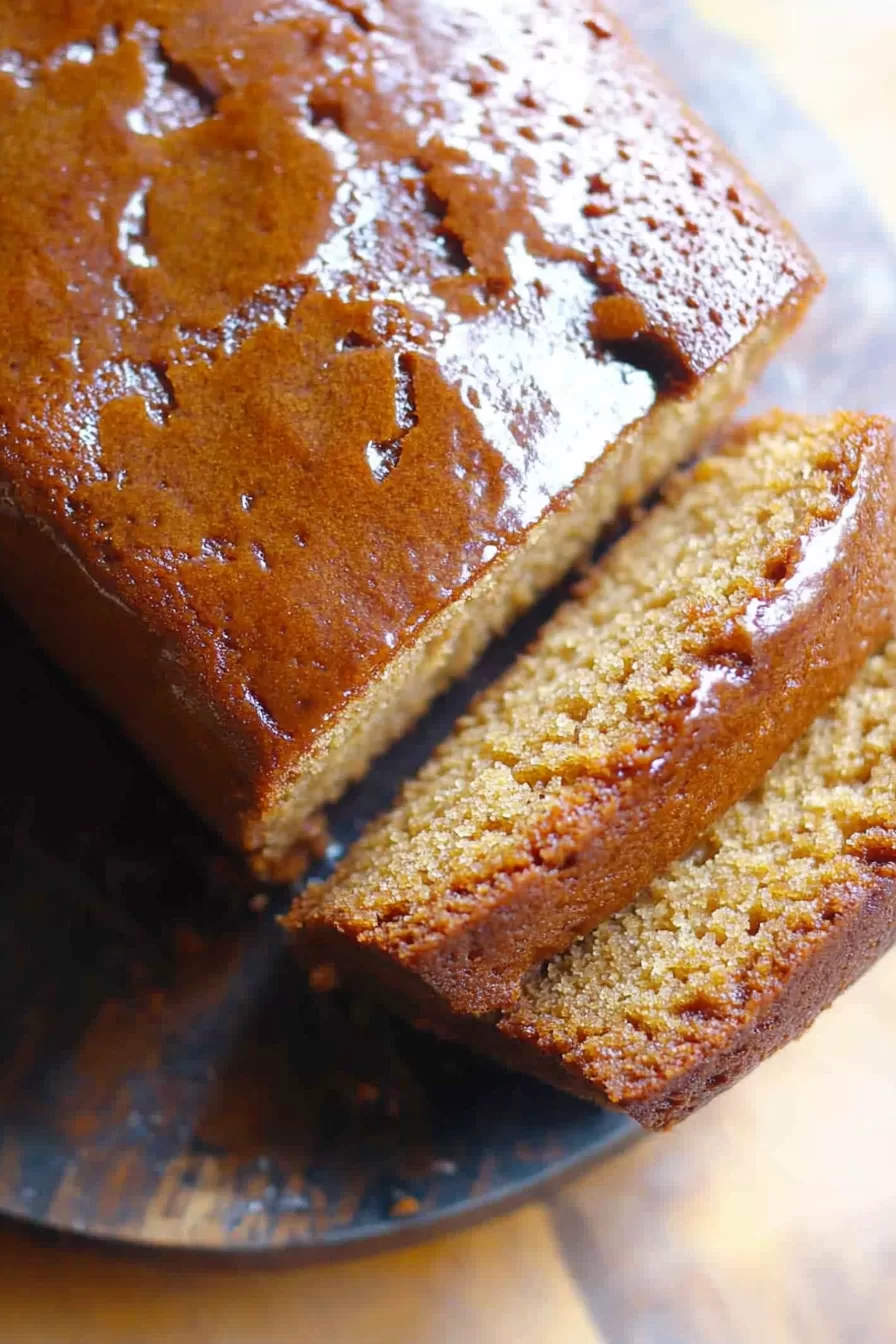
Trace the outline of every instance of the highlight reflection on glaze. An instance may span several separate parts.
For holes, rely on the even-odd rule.
[[[782,585],[781,591],[768,601],[753,600],[744,616],[747,627],[758,635],[769,635],[791,624],[799,607],[811,604],[820,585],[825,582],[838,555],[843,552],[846,539],[855,528],[861,492],[857,489],[832,521],[817,526],[805,542],[798,561]]]
[[[0,106],[4,331],[0,378],[0,473],[18,510],[43,520],[99,584],[147,621],[267,764],[281,760],[284,740],[301,747],[407,643],[564,497],[629,424],[709,370],[806,277],[806,260],[766,223],[765,209],[590,0],[457,5],[451,0],[397,0],[348,6],[335,1],[101,0],[88,7],[26,0],[0,13]],[[613,330],[599,300],[622,297],[630,328]]]

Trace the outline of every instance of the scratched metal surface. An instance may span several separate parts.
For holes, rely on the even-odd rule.
[[[0,692],[10,712],[4,738],[0,812],[0,1211],[62,1229],[149,1244],[235,1251],[281,1249],[318,1256],[426,1232],[492,1209],[614,1148],[632,1133],[628,1123],[418,1035],[355,998],[311,993],[285,954],[274,917],[286,897],[274,897],[263,912],[248,908],[256,889],[123,741],[44,661],[13,619],[0,613]],[[896,413],[896,264],[886,237],[830,143],[791,108],[750,55],[699,25],[682,3],[630,0],[620,6],[643,41],[799,226],[829,271],[829,287],[803,331],[767,376],[752,405],[814,410],[849,404]],[[551,608],[548,602],[488,656],[474,678],[457,690],[333,812],[333,835],[344,846],[445,732],[472,692],[505,665]]]

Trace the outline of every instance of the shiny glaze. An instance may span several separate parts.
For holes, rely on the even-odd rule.
[[[808,260],[631,47],[601,6],[582,0],[365,0],[79,0],[63,6],[25,0],[0,12],[0,162],[3,334],[0,346],[0,475],[15,509],[49,527],[97,584],[152,626],[186,683],[240,739],[260,796],[404,644],[557,503],[624,428],[648,411],[658,395],[684,392],[808,276]]]

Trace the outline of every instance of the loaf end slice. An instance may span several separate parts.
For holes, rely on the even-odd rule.
[[[626,1111],[645,1126],[661,1130],[683,1119],[799,1034],[896,940],[896,642],[871,660],[857,682],[778,764],[757,792],[733,807],[705,836],[695,850],[649,886],[629,908],[613,917],[528,981],[518,1005],[495,1026],[476,1025],[477,1045],[583,1095]]]
[[[388,815],[370,828],[327,884],[311,889],[297,904],[289,921],[305,938],[330,941],[339,957],[367,953],[379,975],[390,961],[454,1011],[480,1015],[512,1006],[527,972],[628,903],[735,801],[748,793],[819,712],[847,685],[892,627],[896,491],[892,431],[885,421],[843,414],[809,421],[778,414],[743,428],[718,452],[675,480],[670,496],[614,547],[509,673],[483,695]]]

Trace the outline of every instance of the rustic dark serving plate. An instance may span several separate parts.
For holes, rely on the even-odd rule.
[[[325,1247],[401,1234],[411,1223],[431,1225],[521,1194],[533,1183],[617,1144],[631,1128],[626,1122],[426,1038],[348,994],[314,992],[291,962],[273,916],[288,896],[261,892],[117,734],[34,648],[21,626],[0,616],[3,703],[15,707],[6,733],[7,767],[0,782],[0,890],[0,1209],[52,1227],[156,1244],[222,1248]],[[340,810],[335,833],[344,837],[374,810],[406,761],[396,757]]]
[[[133,1242],[223,1250],[290,1248],[311,1255],[403,1237],[474,1216],[611,1151],[634,1131],[629,1123],[435,1042],[340,993],[313,993],[289,961],[273,917],[287,897],[258,891],[129,747],[41,657],[12,618],[0,613],[0,697],[7,708],[0,814],[0,1211],[51,1227]],[[896,264],[887,239],[831,147],[775,90],[749,55],[696,23],[683,6],[662,0],[619,3],[640,36],[799,225],[829,271],[829,291],[760,390],[755,404],[819,410],[841,405],[896,412]],[[445,731],[471,692],[462,686],[335,811],[332,834],[344,846]],[[475,683],[492,677],[544,617],[544,608],[488,657]]]

